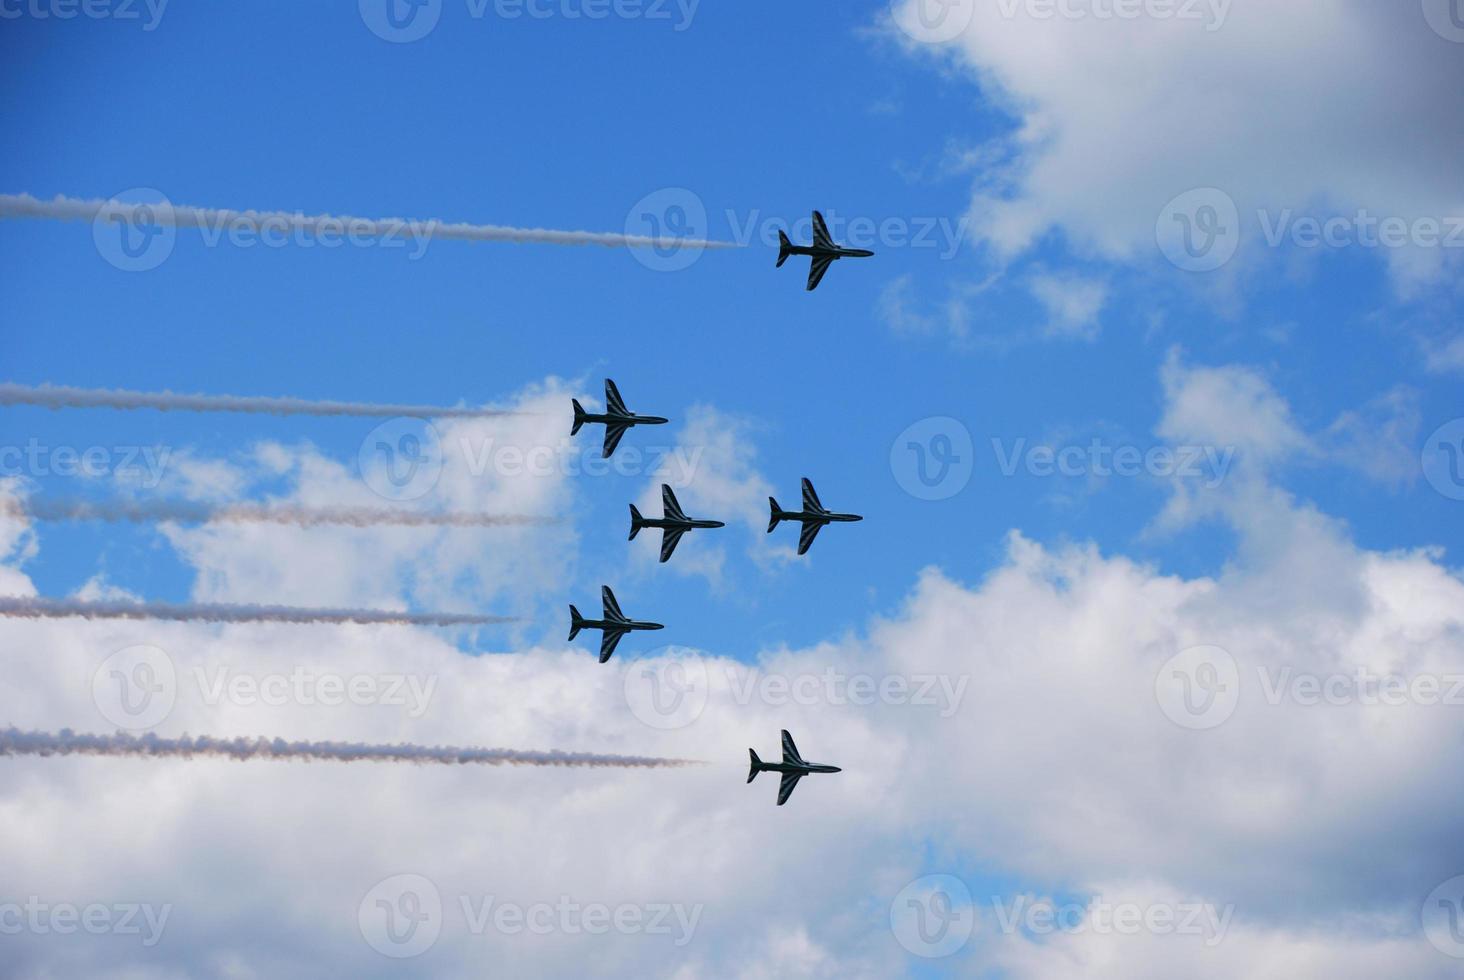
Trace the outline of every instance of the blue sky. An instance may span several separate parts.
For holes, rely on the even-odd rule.
[[[1371,255],[1324,256],[1298,284],[1282,270],[1259,269],[1240,309],[1220,310],[1174,268],[1119,280],[1098,340],[954,348],[941,337],[897,337],[876,315],[882,289],[902,275],[937,298],[949,282],[982,274],[977,248],[888,248],[870,264],[837,269],[819,294],[802,296],[797,271],[773,272],[767,247],[706,254],[683,272],[655,273],[622,251],[434,243],[417,262],[388,249],[210,248],[186,233],[161,269],[124,274],[98,258],[85,227],[12,222],[0,244],[12,281],[7,377],[14,381],[426,403],[494,400],[548,374],[575,380],[596,396],[601,375],[616,376],[635,408],[677,415],[699,400],[752,420],[762,469],[789,499],[805,473],[834,501],[872,516],[865,526],[827,537],[815,572],[768,577],[742,566],[730,584],[752,603],[716,601],[699,589],[642,587],[643,601],[754,653],[755,619],[777,619],[791,642],[811,641],[898,601],[916,570],[933,563],[969,581],[989,569],[1009,527],[1043,538],[1092,538],[1108,549],[1133,548],[1162,492],[1129,479],[1090,493],[1079,480],[1004,477],[990,443],[1096,434],[1146,447],[1154,443],[1158,366],[1176,345],[1191,359],[1251,362],[1271,372],[1311,428],[1405,380],[1422,391],[1424,418],[1447,421],[1450,379],[1425,375],[1416,350],[1375,316],[1397,317],[1385,270]],[[416,44],[384,44],[349,11],[167,11],[159,30],[119,21],[13,22],[6,112],[15,148],[2,165],[11,191],[101,198],[143,185],[179,203],[618,231],[635,201],[662,188],[687,187],[707,206],[710,237],[733,238],[740,222],[771,228],[816,206],[839,216],[957,225],[970,187],[965,174],[940,174],[943,153],[1009,132],[1013,122],[973,97],[978,88],[907,54],[874,28],[880,5],[845,4],[834,10],[696,10],[692,30],[671,21],[477,20],[450,3],[437,30]],[[165,442],[225,455],[253,439],[307,439],[347,460],[367,428],[355,422],[14,410],[6,415],[15,432],[78,445]],[[1323,464],[1294,473],[1299,490],[1356,523],[1362,540],[1381,547],[1449,543],[1451,504],[1423,484],[1384,489]],[[112,579],[145,595],[179,596],[190,581],[139,529],[50,527],[40,580],[62,592],[91,576],[101,555]],[[971,485],[953,501],[911,501],[890,475],[888,446],[907,424],[941,414],[963,420],[981,453]],[[1011,339],[1045,316],[1024,291],[999,287],[974,311],[973,334]],[[585,540],[617,559],[622,508],[638,482],[584,493]],[[1143,555],[1181,572],[1212,571],[1223,557],[1220,539],[1198,532],[1140,544]],[[1016,267],[1074,266],[1063,241],[1050,240]],[[22,97],[22,78],[45,77],[45,98]],[[1283,343],[1257,335],[1275,324],[1289,327]]]
[[[777,652],[877,645],[878,619],[915,617],[927,568],[970,590],[1013,567],[1009,531],[1057,554],[1087,544],[1176,580],[1218,579],[1307,546],[1266,537],[1316,511],[1339,522],[1329,534],[1360,555],[1429,552],[1430,567],[1457,586],[1462,505],[1432,487],[1418,465],[1428,434],[1460,416],[1457,252],[1432,271],[1410,273],[1414,249],[1266,247],[1254,213],[1459,215],[1445,192],[1452,136],[1428,137],[1410,174],[1384,151],[1333,152],[1359,139],[1390,147],[1448,117],[1461,53],[1410,8],[1378,46],[1377,65],[1415,67],[1374,106],[1331,105],[1276,129],[1255,103],[1248,132],[1225,97],[1194,103],[1215,126],[1145,172],[1139,139],[1185,117],[1184,94],[1206,89],[1203,57],[1169,99],[1124,76],[1112,54],[1066,60],[1022,33],[999,58],[973,28],[969,45],[920,46],[890,24],[890,4],[699,4],[682,31],[678,20],[472,17],[464,3],[444,0],[439,26],[420,41],[394,45],[371,33],[353,4],[169,5],[154,31],[135,21],[18,17],[0,22],[0,114],[7,122],[0,192],[99,199],[146,187],[177,204],[607,231],[628,230],[638,202],[699,202],[714,240],[804,220],[815,206],[831,217],[962,229],[926,248],[875,240],[876,258],[835,267],[815,294],[803,292],[804,259],[774,270],[775,251],[759,240],[660,272],[628,250],[432,241],[417,259],[401,248],[210,245],[187,229],[159,268],[127,273],[106,262],[85,223],[0,221],[0,265],[8,270],[0,381],[418,404],[510,404],[550,390],[569,430],[568,394],[599,400],[602,377],[614,377],[634,410],[672,417],[670,428],[632,432],[624,446],[700,445],[696,432],[721,432],[750,455],[732,468],[716,445],[683,498],[693,516],[728,519],[728,530],[693,534],[667,569],[626,545],[626,505],[658,482],[647,475],[576,478],[536,502],[570,522],[553,534],[463,537],[485,557],[442,560],[448,587],[426,588],[407,565],[437,558],[399,542],[372,553],[397,570],[395,599],[526,614],[521,630],[445,638],[472,653],[561,646],[565,603],[593,609],[600,583],[614,584],[628,613],[668,624],[653,644],[627,640],[622,659],[675,643],[749,665]],[[255,473],[239,500],[305,492],[294,476],[260,477],[255,451],[263,445],[350,468],[374,420],[11,408],[0,411],[0,445],[167,446],[177,459]],[[322,604],[337,593],[260,595],[265,559],[211,568],[205,547],[147,526],[42,524],[29,531],[35,552],[14,564],[42,596],[104,587],[147,599],[221,598]],[[1159,478],[1005,475],[997,457],[1015,445],[1088,446],[1197,445],[1240,453],[1206,511],[1166,523],[1160,516],[1194,485]],[[1166,262],[1152,231],[1162,203],[1193,187],[1221,187],[1240,204],[1245,244],[1221,272],[1191,273]],[[864,524],[827,529],[806,561],[772,553],[753,519],[696,505],[698,482],[730,473],[750,511],[764,507],[763,484],[789,506],[808,475],[831,508],[865,514]],[[894,849],[995,888],[1086,895],[1107,872],[955,846],[914,818]],[[933,416],[959,419],[974,441],[970,483],[946,500],[925,501],[904,490],[897,435]],[[1269,62],[1257,78],[1304,89],[1307,65],[1333,62],[1354,35],[1321,30],[1290,63]],[[1250,7],[1217,32],[1216,78],[1228,78],[1261,30]],[[137,488],[30,471],[30,493],[105,497]],[[1146,34],[1136,64],[1163,78],[1187,57]],[[1268,494],[1292,495],[1269,531],[1244,516]],[[1219,897],[1230,886],[1191,869],[1172,877],[1151,877]],[[821,905],[808,919],[815,941],[841,936],[840,910]],[[1113,135],[1098,154],[1078,137],[1090,107]],[[1046,57],[1092,82],[1034,82]],[[451,504],[500,500],[490,474]],[[502,577],[518,558],[543,569],[531,587]],[[169,483],[158,491],[225,500],[225,489]],[[1001,975],[1041,975],[1023,961],[980,962]],[[884,916],[889,898],[877,888],[852,898]],[[1059,304],[1096,293],[1101,299],[1064,320]],[[1194,392],[1208,408],[1200,425],[1179,410]],[[1375,16],[1340,3],[1334,15],[1352,26]],[[1395,895],[1336,902],[1375,913]],[[1315,151],[1278,149],[1273,130]],[[1122,228],[1103,219],[1108,206],[1133,218]],[[1437,103],[1407,102],[1413,81]],[[990,221],[992,195],[1015,205]]]

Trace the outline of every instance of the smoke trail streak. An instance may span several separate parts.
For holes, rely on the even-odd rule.
[[[472,614],[399,612],[385,610],[357,609],[306,608],[266,605],[93,601],[36,597],[0,597],[0,616],[15,618],[63,618],[198,621],[213,623],[252,623],[339,624],[348,623],[435,626],[443,627],[489,625],[517,622],[519,618]]]
[[[469,418],[524,416],[532,413],[476,408],[322,401],[293,398],[144,392],[113,389],[93,389],[65,386],[0,383],[0,405],[31,405],[50,408],[107,408],[123,410],[153,409],[163,411],[225,412],[278,415],[378,417]]]
[[[161,737],[154,734],[132,735],[119,732],[113,735],[79,734],[65,728],[57,733],[21,731],[13,727],[0,731],[0,756],[33,756],[74,755],[124,757],[225,758],[241,761],[257,759],[354,762],[359,761],[454,765],[498,765],[608,768],[675,768],[705,764],[695,760],[558,751],[534,751],[491,748],[301,741],[245,737],[221,738],[206,736]]]
[[[307,215],[297,212],[218,209],[162,204],[146,205],[96,199],[86,200],[61,196],[45,201],[28,194],[0,194],[0,218],[21,218],[86,221],[121,219],[139,222],[138,210],[146,208],[144,224],[199,229],[215,239],[229,229],[320,234],[420,239],[641,248],[645,247],[718,249],[739,247],[737,243],[692,239],[444,222],[438,220],[372,219],[341,215]]]
[[[122,502],[95,502],[61,499],[0,500],[0,515],[43,521],[88,521],[146,523],[162,521],[207,524],[278,524],[309,528],[332,526],[363,528],[388,526],[474,528],[554,526],[563,523],[559,518],[522,515],[497,515],[484,513],[419,511],[394,508],[239,504],[215,506],[176,501]]]

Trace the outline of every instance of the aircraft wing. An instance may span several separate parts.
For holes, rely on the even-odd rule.
[[[660,561],[663,563],[669,560],[679,541],[685,532],[685,528],[664,528],[660,556]]]
[[[612,422],[606,423],[602,458],[609,458],[614,452],[629,426]]]
[[[803,773],[787,773],[782,776],[778,794],[777,805],[781,806],[786,803],[799,781],[802,777]]]
[[[609,586],[602,586],[603,615],[608,620],[623,621],[627,619],[622,612],[614,595]]]
[[[606,378],[605,383],[605,390],[607,409],[609,414],[630,414],[613,380]]]
[[[616,647],[624,634],[619,631],[605,630],[602,635],[599,662],[603,664],[610,659]]]
[[[813,243],[815,247],[819,247],[832,249],[838,247],[833,241],[826,224],[823,216],[819,211],[815,210],[812,215],[813,237]]]
[[[815,256],[812,260],[807,285],[807,291],[815,290],[828,270],[834,260],[833,256]]]
[[[803,762],[790,733],[786,730],[782,730],[781,735],[782,741],[783,759],[784,763],[801,763]]]
[[[686,518],[670,486],[662,484],[663,512],[664,518],[670,520],[682,520]]]
[[[813,521],[802,524],[797,555],[804,555],[809,549],[823,524]]]
[[[802,480],[802,492],[804,509],[816,513],[827,513],[826,509],[821,503],[809,479],[805,477]]]

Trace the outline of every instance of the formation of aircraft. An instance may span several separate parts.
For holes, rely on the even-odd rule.
[[[817,287],[833,262],[845,258],[860,258],[874,256],[872,250],[848,248],[838,245],[832,239],[822,214],[818,211],[812,213],[813,241],[810,246],[795,245],[783,231],[779,231],[780,249],[776,267],[781,267],[792,255],[812,257],[806,290],[811,292]]]
[[[587,423],[602,423],[605,427],[602,456],[609,459],[627,431],[637,425],[667,424],[668,418],[630,413],[613,380],[605,379],[605,412],[590,413],[574,398],[572,436]],[[816,289],[834,260],[873,256],[872,250],[844,248],[833,241],[821,212],[813,211],[813,243],[809,246],[794,245],[781,230],[778,268],[792,255],[811,257],[807,291]],[[644,527],[663,530],[659,562],[668,562],[682,536],[689,530],[723,528],[724,522],[688,518],[670,486],[662,484],[663,517],[646,519],[632,503],[630,537],[632,541]],[[621,639],[628,633],[663,629],[662,624],[632,620],[624,615],[610,587],[602,586],[603,619],[587,620],[571,605],[570,642],[584,629],[599,630],[602,634],[599,663],[608,663]],[[862,516],[831,512],[821,504],[809,478],[802,478],[802,511],[783,511],[774,498],[769,498],[771,513],[769,534],[784,520],[802,524],[797,555],[806,554],[818,533],[826,524],[862,521]],[[751,783],[761,771],[781,773],[777,805],[784,806],[801,778],[812,773],[838,773],[840,767],[804,761],[787,729],[782,731],[782,762],[765,763],[749,748],[751,764],[747,782]]]
[[[669,420],[663,417],[638,415],[628,410],[613,380],[605,379],[606,412],[599,414],[587,413],[577,399],[573,399],[574,418],[571,435],[576,435],[585,423],[603,423],[605,428],[602,458],[610,458],[627,430],[638,425],[655,425],[666,424]]]
[[[570,604],[571,627],[568,639],[572,642],[582,629],[601,630],[602,634],[599,662],[603,664],[609,660],[623,636],[630,632],[662,630],[663,624],[631,620],[623,614],[613,593],[608,586],[602,586],[603,620],[588,620],[583,618],[575,606]]]
[[[751,764],[747,782],[751,784],[759,773],[765,771],[782,773],[777,800],[778,807],[785,804],[801,778],[812,773],[836,773],[843,770],[835,766],[808,762],[802,759],[788,730],[782,730],[781,735],[783,759],[781,763],[766,763],[761,760],[754,749],[749,748]]]
[[[802,524],[797,555],[805,555],[819,531],[828,524],[857,522],[863,519],[860,515],[829,512],[821,503],[809,479],[805,477],[802,481],[803,510],[796,512],[782,511],[775,498],[769,497],[771,516],[767,530],[769,534],[783,521],[796,521]]]
[[[659,561],[663,563],[669,560],[682,536],[688,531],[694,529],[713,529],[726,527],[723,522],[711,520],[696,520],[687,517],[682,510],[670,486],[662,483],[663,517],[659,519],[643,517],[635,505],[630,504],[631,524],[629,539],[633,541],[642,528],[661,528],[663,532]]]

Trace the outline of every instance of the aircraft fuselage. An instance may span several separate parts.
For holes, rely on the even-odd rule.
[[[615,424],[625,426],[666,424],[670,421],[666,418],[653,416],[632,414],[626,415],[585,413],[582,417],[582,422],[589,423]]]
[[[872,257],[875,253],[870,250],[839,247],[832,249],[809,246],[790,245],[783,249],[790,255],[807,256],[817,258],[822,257],[834,259]]]
[[[662,518],[641,518],[638,526],[657,529],[709,529],[722,528],[726,526],[724,522],[709,520],[696,520],[690,519],[682,520]]]
[[[578,628],[611,632],[654,631],[664,629],[663,624],[635,621],[581,620]]]
[[[784,512],[779,514],[779,519],[804,523],[815,523],[819,524],[860,522],[864,518],[860,515],[832,513],[817,513],[805,511],[792,513]]]
[[[790,763],[786,762],[778,763],[761,762],[759,767],[760,771],[771,771],[786,774],[835,773],[842,771],[840,767],[829,765],[804,762],[800,763]]]

